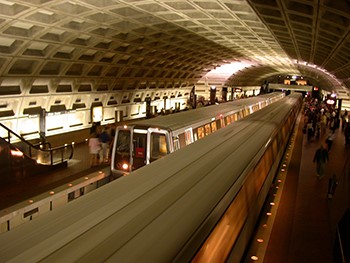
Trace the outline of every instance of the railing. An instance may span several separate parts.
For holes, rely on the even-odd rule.
[[[50,143],[45,140],[45,138],[41,137],[41,141],[35,145],[31,143],[2,124],[0,122],[0,136],[8,143],[13,147],[13,150],[17,151],[17,154],[23,154],[29,157],[34,160],[39,164],[46,165],[53,165],[61,163],[70,159],[73,157],[74,147],[73,149],[73,144],[67,145],[51,148]],[[16,152],[13,153],[16,154]]]

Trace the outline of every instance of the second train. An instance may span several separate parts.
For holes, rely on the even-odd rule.
[[[272,93],[212,106],[197,109],[159,117],[151,119],[146,119],[132,122],[127,125],[122,125],[117,127],[114,140],[111,159],[111,172],[114,177],[118,177],[126,175],[132,171],[159,159],[170,153],[186,146],[214,132],[263,108],[268,105],[285,97],[285,94],[281,92]]]

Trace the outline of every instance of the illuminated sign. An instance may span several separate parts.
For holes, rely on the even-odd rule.
[[[327,104],[332,105],[336,102],[332,99],[328,99],[326,102]]]
[[[95,122],[101,122],[103,119],[103,107],[101,106],[97,106],[92,108],[92,121]]]

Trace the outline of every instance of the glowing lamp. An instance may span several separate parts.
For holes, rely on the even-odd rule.
[[[122,165],[122,169],[125,170],[127,170],[129,166],[127,163],[123,163]]]
[[[11,150],[11,154],[12,156],[21,157],[23,156],[23,153],[21,151],[17,150]]]
[[[328,99],[326,102],[327,104],[332,105],[336,102],[335,101],[331,99]]]

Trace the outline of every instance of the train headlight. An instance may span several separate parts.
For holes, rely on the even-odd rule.
[[[128,170],[129,166],[127,163],[123,163],[122,166],[123,171],[124,170]]]

